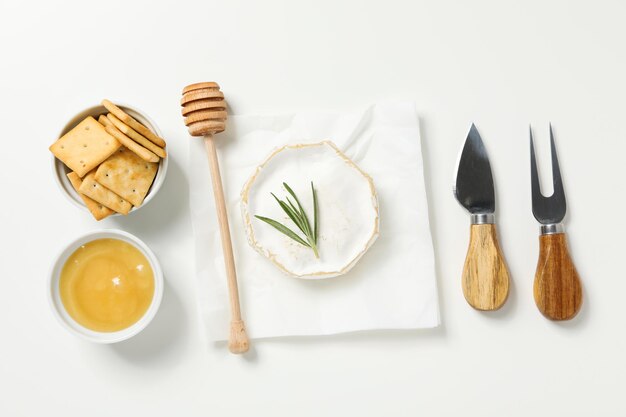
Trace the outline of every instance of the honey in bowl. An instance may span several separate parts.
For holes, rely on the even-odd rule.
[[[130,243],[117,239],[107,238],[94,240],[81,246],[69,256],[62,269],[59,282],[61,300],[67,313],[79,324],[91,330],[101,332],[113,332],[122,330],[133,325],[146,313],[153,299],[155,286],[154,274],[149,261],[142,252]]]

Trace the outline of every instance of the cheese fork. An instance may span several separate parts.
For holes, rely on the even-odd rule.
[[[577,314],[582,304],[582,291],[580,279],[569,253],[564,228],[562,221],[566,213],[566,201],[552,128],[550,124],[551,159],[552,167],[553,194],[547,197],[542,194],[540,186],[532,132],[531,127],[530,134],[532,206],[533,215],[541,225],[541,233],[539,239],[539,257],[534,282],[534,296],[537,307],[544,316],[551,320],[569,320]]]

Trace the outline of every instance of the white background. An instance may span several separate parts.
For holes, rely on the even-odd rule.
[[[626,68],[626,6],[621,1],[437,1],[273,1],[268,3],[233,1],[161,2],[0,2],[0,177],[2,229],[0,233],[0,416],[129,416],[286,415],[433,416],[624,415],[625,335],[624,312],[624,181]],[[420,114],[430,214],[435,248],[443,325],[432,331],[382,332],[318,338],[297,338],[257,341],[249,357],[232,357],[223,346],[208,345],[200,329],[196,303],[186,170],[188,137],[178,107],[182,86],[200,80],[219,80],[235,114],[351,109],[384,99],[415,99]],[[149,114],[165,132],[171,157],[168,179],[156,199],[135,215],[98,224],[64,200],[53,182],[47,148],[72,114],[106,97],[135,105]],[[153,324],[136,338],[114,346],[91,345],[74,338],[56,324],[46,302],[44,285],[48,268],[62,245],[80,233],[105,226],[122,228],[144,239],[159,256],[168,281],[162,307]],[[457,154],[472,121],[476,122],[488,149],[496,181],[501,242],[514,280],[509,301],[501,311],[490,314],[475,312],[465,303],[460,288],[460,274],[467,244],[469,218],[452,198],[451,187]],[[569,206],[566,222],[572,252],[584,284],[585,304],[577,319],[561,325],[544,320],[532,300],[532,282],[538,250],[538,227],[531,214],[527,124],[534,124],[544,174],[548,162],[547,121],[554,125]]]

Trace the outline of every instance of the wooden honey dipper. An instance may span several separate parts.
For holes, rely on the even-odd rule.
[[[189,85],[183,89],[183,96],[181,100],[182,111],[189,133],[193,136],[203,136],[211,170],[212,184],[221,236],[221,240],[223,251],[229,291],[231,317],[229,343],[229,350],[235,354],[245,353],[249,348],[249,341],[241,315],[236,273],[226,207],[217,155],[214,140],[214,134],[224,131],[227,114],[224,96],[216,82],[203,82]]]

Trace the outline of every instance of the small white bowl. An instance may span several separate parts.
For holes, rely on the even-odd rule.
[[[66,175],[72,171],[62,162],[52,155],[52,167],[54,178],[62,193],[71,203],[88,213],[89,213],[79,194],[75,191]],[[165,179],[168,165],[169,156],[166,158],[161,158],[159,164],[156,176],[141,206],[137,207],[132,207],[129,214],[138,210],[150,202],[160,189]],[[58,139],[68,132],[88,116],[92,116],[96,119],[103,114],[107,115],[108,111],[102,104],[85,109],[73,117],[65,126],[58,135]],[[158,137],[163,137],[162,133],[154,122],[147,115],[136,108],[116,103],[119,107],[132,117],[155,133]],[[121,214],[115,213],[114,216]]]
[[[87,341],[105,344],[116,343],[127,339],[139,333],[149,324],[156,314],[162,299],[164,285],[162,269],[156,257],[146,244],[132,234],[117,229],[107,229],[99,231],[92,231],[75,239],[62,250],[52,266],[48,279],[47,296],[54,315],[61,325],[73,334]],[[68,258],[82,245],[83,245],[96,239],[112,238],[124,241],[136,247],[149,261],[154,274],[155,287],[152,301],[145,314],[136,323],[125,329],[114,332],[99,332],[88,329],[76,322],[67,312],[61,300],[59,285],[60,274]]]

